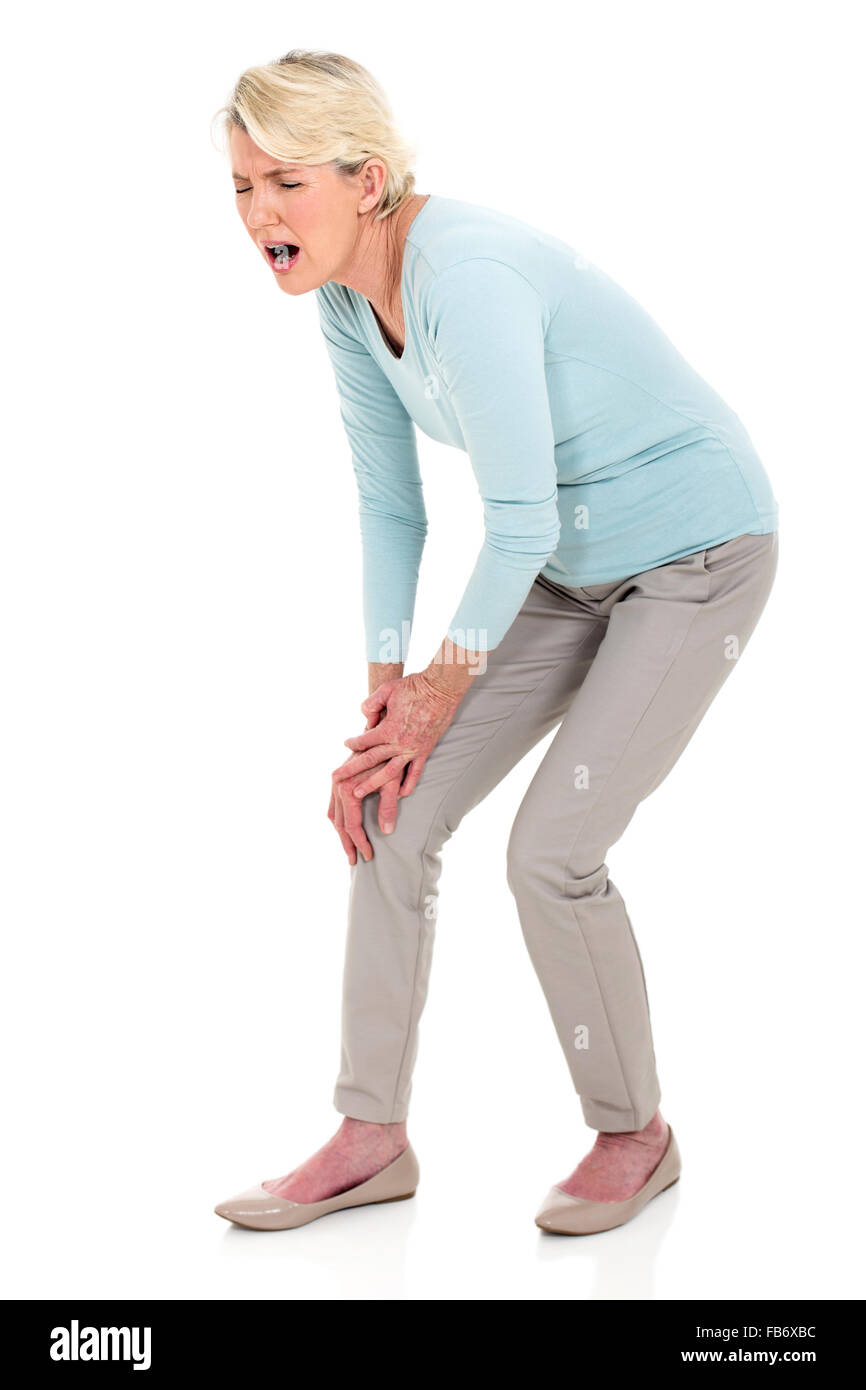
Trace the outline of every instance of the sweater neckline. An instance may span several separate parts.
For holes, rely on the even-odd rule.
[[[431,193],[410,222],[403,247],[400,281],[400,300],[405,334],[403,350],[398,356],[387,341],[383,330],[370,302],[364,294],[360,296],[363,301],[364,311],[368,317],[375,337],[392,361],[399,363],[405,359],[408,339],[408,319],[406,313],[404,292],[407,278],[408,260],[407,249],[417,225],[436,196]]]

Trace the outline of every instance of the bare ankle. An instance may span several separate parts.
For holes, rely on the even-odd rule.
[[[369,1122],[345,1115],[336,1137],[343,1144],[354,1152],[392,1150],[395,1154],[407,1145],[406,1121],[387,1123]]]
[[[602,1138],[605,1142],[610,1140],[653,1144],[659,1142],[667,1136],[668,1126],[658,1109],[644,1127],[638,1130],[624,1131],[599,1132],[599,1138]]]
[[[642,1138],[651,1139],[660,1139],[666,1135],[668,1127],[659,1110],[658,1109],[645,1127],[639,1132]]]

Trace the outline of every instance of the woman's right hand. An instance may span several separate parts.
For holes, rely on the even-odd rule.
[[[356,863],[359,849],[366,862],[372,857],[373,851],[363,827],[362,808],[364,799],[354,796],[354,790],[366,774],[362,772],[353,777],[332,784],[328,815],[336,829],[351,866]],[[383,833],[390,833],[396,823],[398,806],[398,796],[403,773],[379,787],[378,824]],[[402,673],[402,665],[379,665],[371,664],[369,670],[370,693],[385,679],[398,679]],[[381,710],[366,718],[365,732],[376,725],[384,715]],[[351,752],[344,762],[348,762],[355,754]]]
[[[350,865],[355,865],[359,851],[366,862],[374,855],[364,829],[362,808],[365,799],[354,796],[354,789],[368,774],[363,772],[333,784],[328,814],[339,835]],[[389,833],[396,823],[399,789],[403,775],[392,779],[379,788],[378,824],[383,833]]]

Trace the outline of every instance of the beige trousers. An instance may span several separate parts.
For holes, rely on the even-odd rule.
[[[618,581],[581,588],[560,586],[539,575],[516,619],[461,701],[453,721],[430,755],[413,794],[400,800],[396,828],[389,836],[378,828],[376,794],[363,799],[364,825],[374,856],[352,866],[344,979],[341,1064],[333,1102],[340,1113],[385,1124],[406,1118],[434,939],[441,848],[462,820],[546,733],[560,725],[519,806],[507,848],[507,874],[526,944],[543,990],[587,1125],[601,1131],[636,1131],[647,1124],[661,1101],[642,963],[623,899],[608,874],[605,855],[623,833],[638,806],[666,777],[745,647],[770,594],[777,566],[778,532],[742,536]]]

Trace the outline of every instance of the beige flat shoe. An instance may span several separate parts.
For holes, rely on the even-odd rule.
[[[396,1159],[365,1182],[329,1198],[313,1203],[298,1203],[272,1194],[260,1183],[217,1205],[214,1209],[216,1214],[241,1226],[261,1230],[280,1230],[298,1227],[326,1214],[354,1206],[403,1200],[413,1196],[419,1179],[419,1165],[413,1149],[409,1144]]]
[[[665,1152],[643,1187],[630,1198],[619,1202],[603,1202],[584,1199],[570,1195],[557,1186],[552,1187],[535,1217],[535,1223],[542,1229],[551,1233],[572,1235],[597,1233],[620,1226],[635,1217],[650,1200],[679,1180],[681,1169],[681,1157],[673,1131],[669,1126],[669,1138]]]

